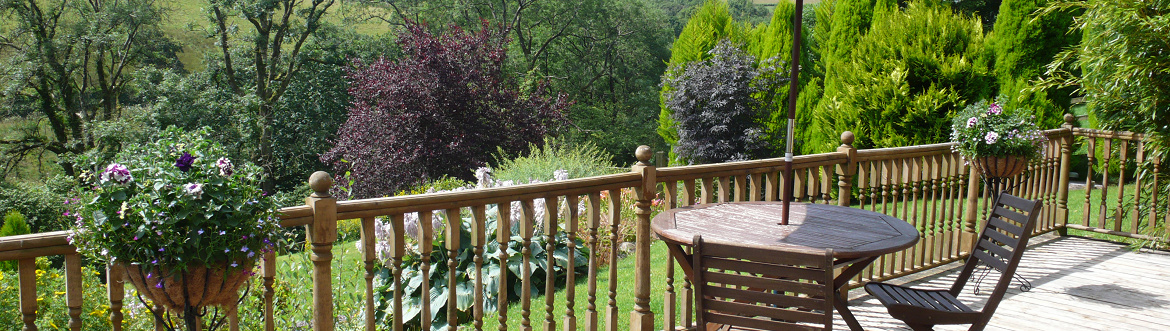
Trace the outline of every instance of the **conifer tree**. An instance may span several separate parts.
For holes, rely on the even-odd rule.
[[[992,34],[988,41],[995,54],[995,72],[998,83],[999,93],[1005,97],[1007,107],[1026,109],[1033,111],[1041,127],[1056,127],[1061,124],[1063,115],[1068,109],[1072,90],[1068,88],[1058,89],[1054,88],[1036,89],[1033,81],[1041,78],[1047,64],[1051,62],[1057,53],[1080,40],[1080,33],[1070,33],[1070,27],[1073,22],[1072,14],[1068,11],[1057,11],[1044,15],[1034,15],[1035,10],[1045,7],[1049,0],[1004,0],[1001,4]]]

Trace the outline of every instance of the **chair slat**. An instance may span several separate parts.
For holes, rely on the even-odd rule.
[[[985,231],[984,234],[994,240],[1001,243],[1014,248],[1017,247],[1019,242],[1017,238],[1013,238],[1008,236],[1007,235],[997,231]]]
[[[703,256],[707,257],[709,256],[749,260],[780,265],[807,265],[819,268],[829,267],[823,261],[815,260],[810,262],[810,256],[823,256],[823,251],[794,248],[790,250],[786,250],[770,247],[766,247],[750,245],[741,245],[709,241],[704,243]]]
[[[998,256],[1004,259],[1010,259],[1012,255],[1011,251],[1004,247],[996,244],[986,239],[983,239],[979,241],[978,247],[988,251],[988,252]]]
[[[1005,271],[1007,267],[1007,264],[995,257],[983,251],[977,250],[972,253],[972,257],[978,258],[981,261],[991,267],[995,268],[1001,272]]]
[[[1012,234],[1018,235],[1023,232],[1023,228],[1019,226],[1009,223],[999,218],[993,217],[987,221],[987,226],[996,229],[1001,229],[1008,232]]]
[[[804,297],[799,297],[781,294],[774,294],[769,291],[758,291],[737,289],[724,287],[709,286],[704,289],[704,295],[709,297],[729,299],[740,302],[752,302],[773,305],[780,307],[793,307],[810,308],[823,307],[832,298]]]
[[[823,271],[812,269],[781,265],[770,264],[741,260],[736,260],[714,257],[705,257],[709,260],[705,260],[705,265],[711,269],[733,270],[743,272],[761,275],[776,274],[784,274],[786,278],[791,279],[802,280],[806,279],[813,280],[821,278]]]
[[[811,325],[804,325],[784,322],[731,315],[709,312],[705,312],[703,315],[709,323],[733,325],[763,330],[807,330],[811,331],[822,330],[828,330],[828,329]]]
[[[704,298],[707,310],[723,313],[747,316],[756,316],[793,322],[802,323],[824,323],[824,312],[780,308],[765,306],[761,306],[737,302],[705,299]]]
[[[751,276],[722,273],[705,273],[704,281],[708,283],[714,283],[755,288],[814,295],[824,291],[825,285],[806,283],[801,283],[788,280],[766,278]]]

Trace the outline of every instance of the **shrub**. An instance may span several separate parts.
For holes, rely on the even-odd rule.
[[[9,210],[17,211],[24,215],[32,233],[57,231],[67,229],[70,225],[62,216],[67,205],[63,204],[73,184],[71,177],[61,176],[56,176],[43,183],[20,182],[0,184],[0,205]]]
[[[580,178],[618,173],[624,171],[617,168],[609,161],[612,157],[590,142],[586,142],[576,146],[554,139],[545,139],[543,147],[532,143],[526,155],[513,158],[508,158],[507,152],[501,149],[495,154],[496,162],[491,175],[500,180],[518,183],[527,183],[533,181],[548,181],[554,179],[552,175],[556,170],[565,170],[569,178]]]
[[[780,82],[786,79],[775,76],[771,67],[754,68],[757,59],[724,40],[710,52],[711,58],[703,61],[690,63],[676,76],[665,77],[663,85],[673,87],[664,96],[666,107],[672,110],[679,134],[674,152],[681,160],[691,164],[711,163],[750,159],[766,155],[770,146],[761,124],[768,117],[764,107],[770,97],[757,98],[757,95],[772,95]]]
[[[905,10],[888,13],[874,24],[853,48],[849,62],[840,67],[841,74],[837,78],[845,88],[831,91],[831,75],[827,76],[825,96],[815,111],[816,133],[822,136],[805,151],[820,152],[830,151],[838,145],[840,132],[853,131],[857,138],[853,146],[860,148],[892,147],[947,142],[951,117],[967,103],[988,97],[994,82],[987,66],[981,23],[974,18],[954,14],[947,4],[926,2],[913,2]]]
[[[453,26],[442,35],[434,35],[423,25],[411,23],[397,41],[406,55],[397,61],[383,58],[371,63],[355,62],[348,75],[353,101],[348,119],[338,131],[338,139],[334,147],[322,156],[323,161],[333,166],[338,174],[349,172],[353,182],[351,194],[356,197],[370,197],[386,195],[442,175],[471,178],[467,170],[486,164],[491,154],[499,148],[509,151],[518,151],[554,132],[565,122],[563,110],[571,104],[563,97],[546,97],[544,83],[525,90],[504,74],[506,36],[486,23],[476,32],[469,32]]]
[[[1044,72],[1044,68],[1058,52],[1075,43],[1081,38],[1078,30],[1068,30],[1072,23],[1072,11],[1055,12],[1045,15],[1034,16],[1033,12],[1045,5],[1049,0],[1010,0],[1002,2],[999,8],[994,30],[988,39],[988,47],[995,52],[995,73],[999,86],[999,93],[1004,96],[1001,105],[1007,108],[1031,109],[1039,127],[1054,128],[1062,124],[1063,114],[1068,111],[1072,90],[1068,88],[1061,89],[1051,88],[1034,89],[1033,81],[1041,77]]]
[[[0,237],[19,235],[27,234],[31,233],[30,226],[26,223],[24,215],[17,211],[10,211],[5,214],[2,226],[0,226]],[[16,270],[16,261],[0,261],[0,271],[11,271]]]

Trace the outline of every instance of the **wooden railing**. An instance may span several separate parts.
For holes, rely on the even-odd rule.
[[[424,274],[438,262],[452,269],[459,264],[460,231],[448,231],[443,235],[447,261],[430,261],[431,246],[437,235],[429,220],[437,216],[447,229],[457,229],[469,221],[474,271],[474,302],[470,325],[479,331],[485,319],[495,319],[499,329],[531,329],[535,324],[547,330],[617,330],[621,319],[628,318],[630,329],[649,330],[660,320],[667,330],[693,323],[690,280],[676,278],[671,257],[653,262],[650,257],[652,204],[660,192],[665,208],[717,202],[779,200],[784,183],[782,158],[678,167],[651,166],[652,151],[642,146],[635,154],[638,160],[629,173],[534,184],[386,198],[339,201],[329,195],[332,177],[320,171],[309,179],[314,192],[303,206],[281,209],[282,227],[305,226],[312,268],[314,330],[334,330],[332,271],[330,263],[339,219],[361,219],[361,246],[365,275],[365,329],[375,330],[374,277],[381,264],[390,267],[394,288],[403,283],[402,264],[409,244],[406,219],[419,219],[416,243]],[[846,132],[836,152],[794,157],[794,200],[867,209],[904,219],[919,229],[922,239],[912,248],[883,256],[854,280],[852,286],[908,275],[965,258],[991,195],[970,166],[946,144],[860,150],[853,148],[853,134]],[[1072,228],[1134,238],[1151,238],[1140,233],[1143,227],[1165,223],[1154,207],[1162,203],[1156,190],[1146,190],[1158,181],[1158,161],[1148,159],[1143,135],[1072,128],[1072,117],[1067,115],[1065,127],[1046,131],[1045,157],[1029,165],[1029,172],[1009,181],[1015,195],[1045,201],[1036,233]],[[533,258],[532,238],[542,238],[550,252],[559,233],[571,240],[581,239],[590,254],[586,276],[587,307],[574,307],[578,274],[566,273],[564,291],[555,291],[556,273],[546,272],[544,303],[532,302],[530,270],[523,270],[519,325],[508,325],[508,295],[499,295],[494,317],[485,312],[484,248],[491,240],[506,246],[512,241],[511,220],[518,222],[524,269]],[[67,279],[66,298],[73,330],[80,329],[80,258],[66,239],[66,231],[0,238],[0,260],[19,260],[20,298],[25,330],[36,330],[34,257],[64,254]],[[1069,220],[1069,174],[1077,138],[1088,147],[1088,162],[1106,170],[1101,176],[1102,188],[1086,187],[1084,201],[1073,201],[1071,206],[1083,207],[1083,219]],[[622,241],[621,224],[632,221],[635,229],[635,291],[621,294],[617,289],[617,243]],[[273,315],[273,285],[276,272],[275,256],[269,255],[262,267],[265,330],[275,330]],[[110,269],[108,291],[114,331],[121,328],[124,289],[120,273]],[[665,272],[663,316],[655,316],[650,306],[650,272]],[[1127,172],[1109,173],[1109,163],[1140,164],[1147,161],[1155,166],[1137,174],[1134,189],[1126,189]],[[389,311],[390,329],[403,330],[404,295],[395,290]],[[385,262],[375,254],[377,221],[391,228]],[[420,303],[422,328],[429,330],[433,313],[426,294]],[[498,293],[507,293],[507,268],[499,268]],[[599,243],[607,242],[615,247],[605,256],[597,256]],[[598,274],[609,273],[609,288],[598,289]],[[618,307],[618,296],[633,296],[633,307]],[[447,312],[456,309],[457,295],[447,295]],[[491,218],[497,219],[496,233],[487,233],[485,224]],[[620,216],[623,208],[633,208],[635,217],[627,220]],[[448,313],[447,325],[453,326],[463,321]],[[501,248],[496,258],[507,262],[510,253]],[[453,276],[445,280],[448,291],[457,287]],[[562,302],[566,308],[563,317],[552,313]],[[423,276],[422,291],[429,294],[429,278]],[[548,253],[546,265],[559,263]],[[513,205],[519,207],[517,217],[512,216]],[[568,265],[576,265],[570,250]],[[1094,172],[1086,176],[1093,185]],[[1103,198],[1091,199],[1098,191]]]

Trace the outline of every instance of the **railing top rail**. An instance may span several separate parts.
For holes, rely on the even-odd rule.
[[[531,184],[448,192],[342,201],[337,202],[338,219],[361,218],[420,211],[459,208],[471,206],[564,195],[583,194],[604,190],[618,189],[640,185],[641,176],[636,173],[617,174]],[[306,207],[281,208],[282,225],[291,226],[308,224],[312,219],[311,211]]]
[[[783,170],[784,164],[784,158],[771,158],[767,159],[708,164],[670,167],[657,168],[656,177],[659,182],[691,179],[705,177],[713,177],[761,172],[771,172]],[[844,163],[848,158],[848,154],[841,152],[831,152],[818,154],[797,156],[793,158],[793,167],[798,168],[804,168]]]
[[[7,260],[14,260],[47,256],[69,254],[76,253],[76,248],[69,243],[67,238],[70,233],[67,231],[50,232],[11,236],[0,237],[0,261]]]
[[[1124,131],[1110,131],[1082,128],[1073,128],[1072,132],[1074,136],[1078,136],[1096,138],[1105,138],[1127,140],[1144,140],[1147,136],[1146,134]]]
[[[921,145],[902,147],[883,148],[871,149],[857,149],[856,162],[897,159],[918,157],[930,155],[947,154],[952,153],[952,149],[953,143],[941,143],[937,144]]]

